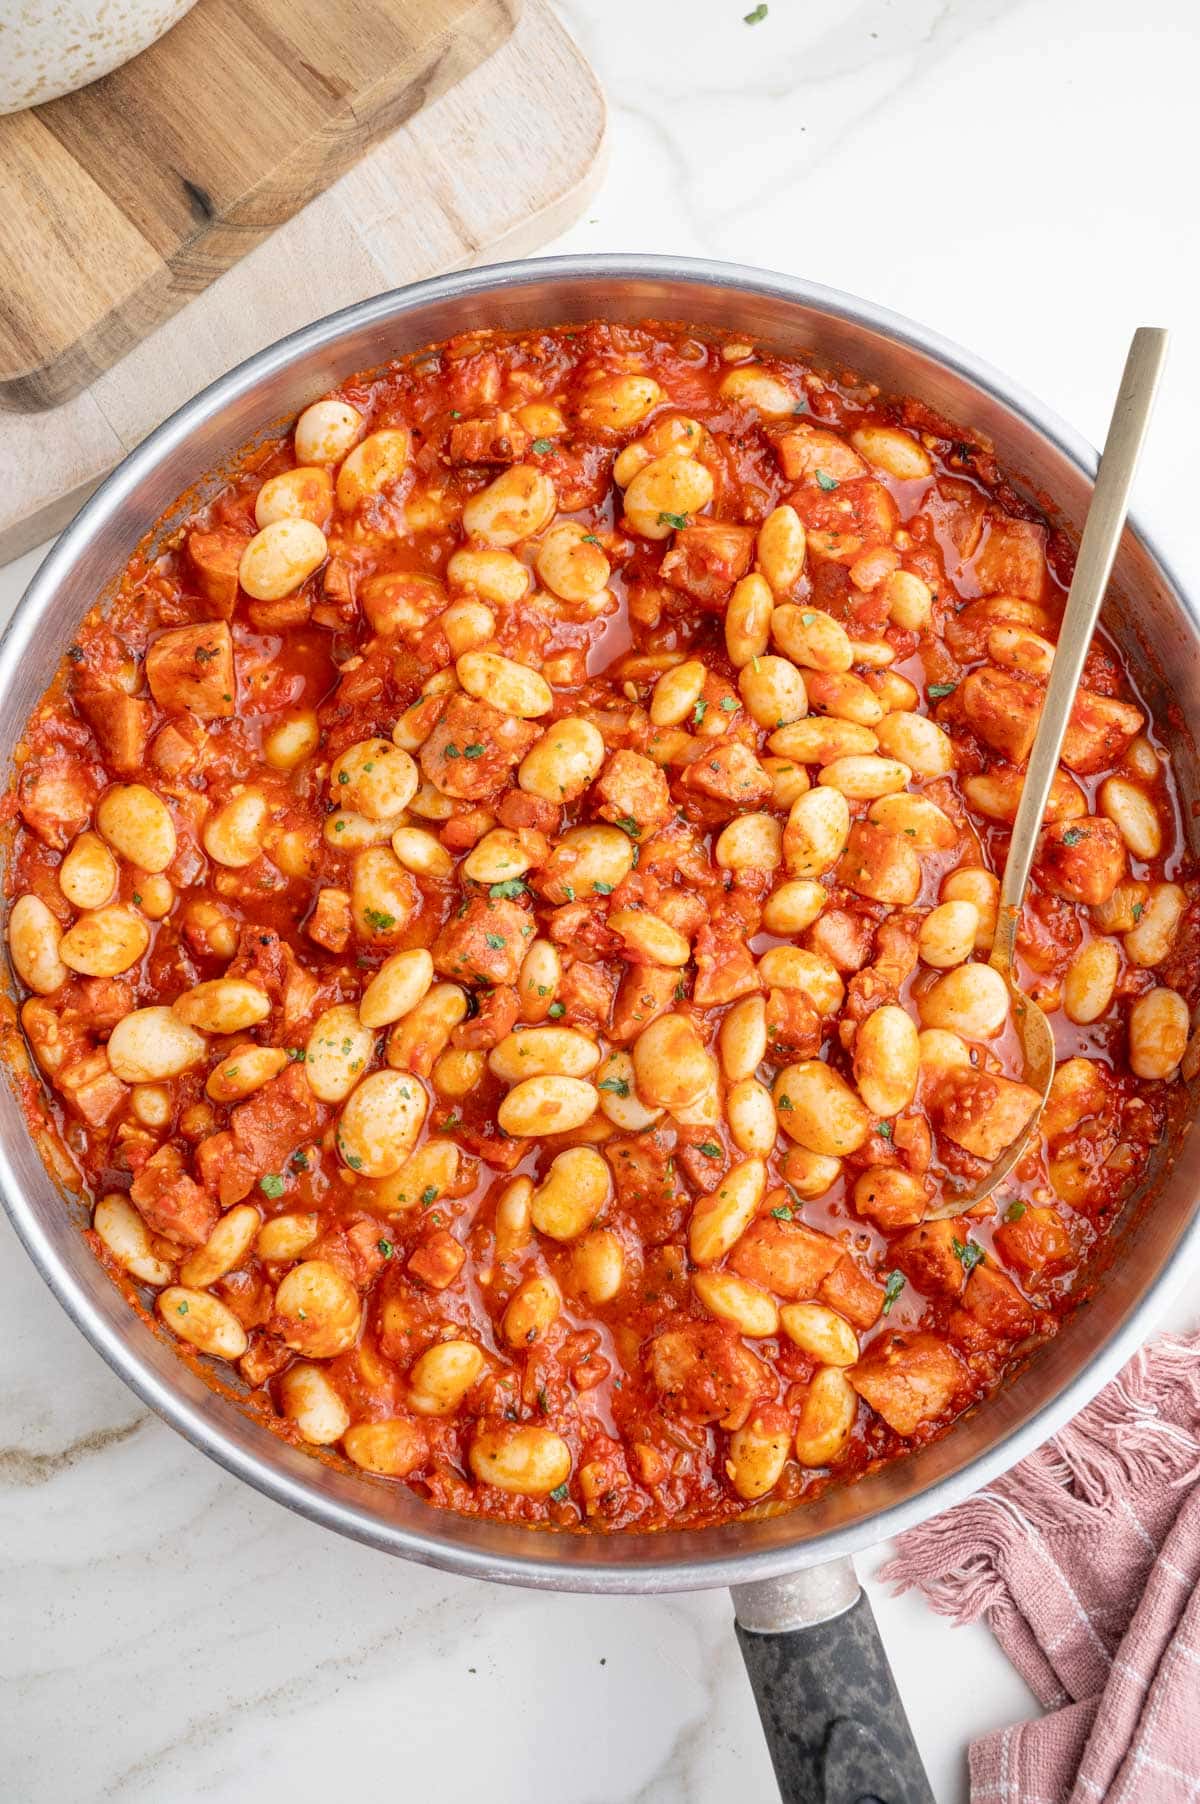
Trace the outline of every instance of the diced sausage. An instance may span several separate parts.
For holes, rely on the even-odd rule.
[[[149,702],[129,695],[119,688],[81,690],[74,696],[76,706],[91,726],[103,761],[117,775],[128,777],[139,775],[144,771],[147,746],[153,722],[153,710]]]
[[[533,916],[515,900],[476,895],[460,915],[451,915],[431,949],[436,970],[446,977],[462,983],[514,984],[534,930]]]
[[[700,1422],[721,1422],[731,1425],[744,1418],[755,1398],[770,1387],[768,1370],[733,1330],[718,1322],[704,1322],[667,1330],[654,1337],[647,1352],[649,1375],[667,1411]]]
[[[195,529],[187,535],[186,550],[198,591],[223,619],[229,619],[233,615],[239,592],[238,572],[242,555],[249,541],[249,536],[228,527],[210,530]]]
[[[197,625],[174,628],[160,634],[147,651],[145,663],[147,680],[155,700],[169,713],[190,712],[201,719],[231,718],[237,709],[233,645],[229,627],[225,621],[211,621]]]
[[[894,1334],[878,1338],[858,1364],[847,1371],[848,1380],[861,1397],[900,1435],[911,1436],[920,1428],[938,1422],[949,1413],[967,1374],[948,1344],[932,1333],[921,1332],[910,1335]]]
[[[647,839],[668,821],[673,811],[666,776],[650,759],[629,750],[619,750],[610,757],[595,784],[599,814],[608,821],[619,824],[631,822],[636,825],[638,838]]]
[[[144,1164],[131,1184],[130,1197],[152,1231],[181,1244],[198,1247],[206,1241],[218,1219],[218,1209],[212,1198],[184,1171],[182,1154],[175,1145],[168,1144],[159,1149]]]
[[[444,795],[476,801],[493,794],[539,736],[538,724],[506,713],[461,694],[455,694],[418,754],[422,774]]]
[[[739,1275],[779,1296],[792,1300],[813,1299],[842,1256],[842,1249],[836,1240],[801,1223],[765,1218],[753,1222],[737,1243],[730,1256],[729,1264]]]

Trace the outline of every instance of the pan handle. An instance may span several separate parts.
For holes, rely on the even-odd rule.
[[[733,1587],[735,1627],[779,1783],[783,1804],[935,1804],[866,1594],[860,1588],[850,1559],[841,1559],[779,1579]]]

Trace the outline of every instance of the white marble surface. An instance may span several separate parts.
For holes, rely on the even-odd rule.
[[[441,1804],[485,1798],[506,1804],[721,1804],[776,1796],[722,1594],[657,1600],[540,1597],[442,1577],[335,1540],[238,1486],[139,1408],[62,1315],[1,1226],[0,1319],[5,1323],[0,1433],[0,1796],[17,1804],[242,1804],[243,1799],[437,1796]],[[1175,327],[1177,340],[1138,499],[1185,578],[1200,593],[1190,412],[1200,388],[1193,87],[1200,19],[1189,0],[860,0],[822,7],[775,0],[761,25],[742,24],[750,0],[572,0],[562,13],[595,61],[612,101],[612,162],[601,193],[558,249],[671,249],[777,266],[876,298],[965,342],[1042,395],[1094,440],[1101,437],[1128,330],[1142,319]],[[981,1627],[954,1631],[914,1600],[891,1600],[873,1583],[876,1557],[862,1563],[940,1804],[965,1798],[965,1745],[972,1734],[1026,1714],[1033,1704]],[[36,560],[0,572],[0,611],[10,607]],[[1195,1325],[1198,1308],[1185,1300],[1170,1313],[1172,1325]]]

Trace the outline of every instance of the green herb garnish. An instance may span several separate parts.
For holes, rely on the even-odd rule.
[[[893,1270],[888,1275],[884,1289],[884,1297],[882,1307],[882,1314],[887,1315],[903,1289],[906,1282],[904,1274],[898,1270]]]

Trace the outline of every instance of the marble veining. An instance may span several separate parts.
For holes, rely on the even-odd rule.
[[[318,1530],[236,1483],[142,1409],[69,1324],[0,1220],[0,1321],[4,1322],[0,1447],[0,1794],[4,1804],[245,1804],[246,1800],[432,1796],[441,1804],[769,1804],[776,1794],[723,1593],[654,1599],[550,1596],[492,1587],[397,1562]],[[611,169],[587,213],[553,250],[664,249],[786,268],[882,301],[966,343],[1048,400],[1094,441],[1102,434],[1128,331],[1142,318],[1177,330],[1137,503],[1198,595],[1191,410],[1200,387],[1192,87],[1200,19],[1188,0],[855,0],[826,8],[774,0],[760,25],[743,24],[751,0],[563,0],[561,15],[594,61],[612,104]],[[939,1802],[965,1799],[965,1745],[971,1734],[1029,1713],[1033,1703],[981,1628],[954,1631],[915,1602],[880,1594],[873,1556],[862,1564]],[[37,559],[0,571],[0,616],[6,616]],[[1171,1326],[1196,1327],[1195,1274],[1183,1274]]]

